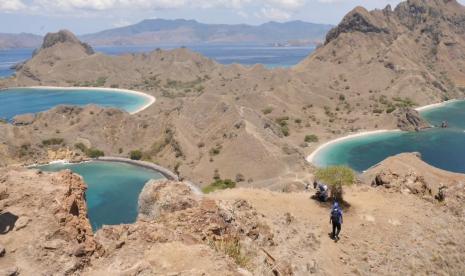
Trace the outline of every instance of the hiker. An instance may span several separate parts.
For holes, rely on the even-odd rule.
[[[330,215],[330,223],[332,223],[332,238],[337,241],[339,240],[339,234],[341,230],[341,226],[343,222],[343,216],[341,208],[339,206],[338,202],[334,202]]]
[[[328,198],[328,186],[326,184],[319,182],[318,182],[316,186],[317,191],[316,194],[319,200],[323,202],[326,202]]]

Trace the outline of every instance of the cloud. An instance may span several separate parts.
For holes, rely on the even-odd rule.
[[[268,8],[262,8],[260,12],[256,15],[259,17],[277,21],[287,20],[291,17],[291,13],[283,10],[271,7],[266,7]]]
[[[18,11],[23,9],[27,6],[20,0],[1,0],[0,3],[0,12],[9,12]]]

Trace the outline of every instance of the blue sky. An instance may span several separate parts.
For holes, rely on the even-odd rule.
[[[234,24],[239,23],[258,24],[273,20],[274,21],[302,20],[311,22],[337,24],[347,12],[356,6],[361,5],[368,9],[383,8],[388,4],[394,6],[401,1],[395,0],[0,0],[0,32],[14,33],[21,32],[27,32],[40,34],[65,28],[79,34],[88,33],[135,23],[148,18],[159,18],[174,19],[178,18],[193,19],[206,23],[221,23]],[[460,0],[462,4],[465,0]]]

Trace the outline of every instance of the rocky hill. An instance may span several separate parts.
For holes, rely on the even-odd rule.
[[[183,182],[152,181],[146,185],[139,198],[139,219],[133,224],[105,227],[91,234],[83,194],[86,188],[81,178],[67,171],[59,173],[42,173],[21,168],[0,169],[0,275],[20,275],[56,273],[70,275],[96,275],[109,274],[140,275],[272,275],[318,275],[367,274],[388,275],[407,273],[460,275],[465,268],[464,245],[456,238],[464,235],[463,206],[465,175],[447,173],[429,166],[413,155],[401,155],[385,161],[374,171],[368,172],[360,184],[346,190],[345,199],[351,206],[346,208],[341,239],[337,244],[327,236],[330,230],[328,206],[310,199],[311,193],[305,192],[287,194],[259,189],[231,189],[203,196],[195,195]],[[427,191],[435,177],[440,177],[447,189],[443,191],[444,197],[437,199]],[[391,178],[382,176],[383,182],[373,181],[374,186],[370,188],[370,181],[380,179],[378,169],[389,168]]]
[[[309,23],[301,21],[294,21],[282,23],[274,22],[270,22],[257,26],[243,24],[239,25],[215,24],[208,24],[200,23],[194,20],[182,20],[148,19],[133,25],[107,30],[92,34],[82,35],[81,39],[93,45],[146,45],[169,44],[202,44],[209,43],[238,44],[258,44],[285,43],[291,41],[299,41],[309,44],[315,44],[323,41],[326,33],[332,26],[330,25]]]
[[[28,48],[35,48],[40,46],[43,40],[43,38],[42,37],[37,35],[24,33],[18,34],[0,33],[0,49],[5,49]]]
[[[328,34],[326,43],[295,68],[267,70],[262,66],[245,67],[238,65],[224,66],[186,49],[111,57],[95,53],[68,32],[47,36],[43,47],[17,71],[16,77],[0,81],[0,87],[34,85],[119,87],[143,91],[157,97],[157,103],[136,116],[120,115],[125,120],[123,124],[103,111],[89,113],[79,108],[63,118],[61,109],[44,113],[27,126],[0,125],[7,140],[3,146],[10,152],[19,153],[23,144],[31,145],[38,157],[48,161],[47,149],[39,146],[43,140],[55,137],[64,139],[66,151],[73,150],[73,145],[83,139],[93,146],[103,149],[107,155],[128,155],[131,150],[140,149],[144,154],[144,158],[177,170],[184,176],[202,185],[210,183],[215,175],[238,180],[243,186],[272,187],[278,189],[297,183],[301,188],[304,184],[306,172],[310,169],[303,158],[314,150],[319,143],[354,131],[384,128],[420,129],[426,126],[411,109],[415,106],[463,96],[461,57],[465,54],[462,19],[465,13],[463,7],[455,1],[405,1],[393,10],[389,7],[369,12],[360,7],[353,10]],[[3,160],[19,160],[17,153]],[[45,128],[46,121],[53,122],[54,128]]]

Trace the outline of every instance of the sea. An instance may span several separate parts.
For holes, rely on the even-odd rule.
[[[328,146],[319,152],[315,157],[313,162],[318,166],[323,167],[333,165],[346,165],[351,167],[358,172],[362,172],[375,165],[390,156],[406,152],[419,152],[423,160],[433,166],[449,171],[461,173],[465,173],[465,101],[454,101],[438,107],[425,110],[420,112],[421,116],[427,120],[434,127],[430,129],[418,132],[389,132],[357,137],[341,141]],[[442,121],[447,121],[450,127],[444,129],[439,127]]]
[[[54,172],[69,169],[82,176],[88,187],[86,195],[89,219],[94,231],[99,229],[104,225],[114,225],[132,223],[136,220],[138,213],[138,197],[144,186],[150,179],[165,179],[162,175],[156,171],[129,164],[114,162],[93,161],[77,164],[57,163],[36,167],[43,171],[50,171]]]
[[[138,53],[149,52],[159,48],[167,50],[181,47],[185,47],[213,59],[222,64],[226,65],[236,63],[246,65],[262,64],[268,68],[284,67],[285,68],[295,65],[304,59],[315,49],[313,46],[299,47],[278,47],[258,45],[239,45],[235,46],[229,45],[193,45],[189,46],[177,45],[158,45],[153,46],[118,46],[94,47],[95,51],[104,53],[110,55],[121,55],[129,53]],[[0,50],[0,77],[7,77],[13,75],[14,71],[11,67],[32,57],[33,49],[9,49],[7,50]]]

